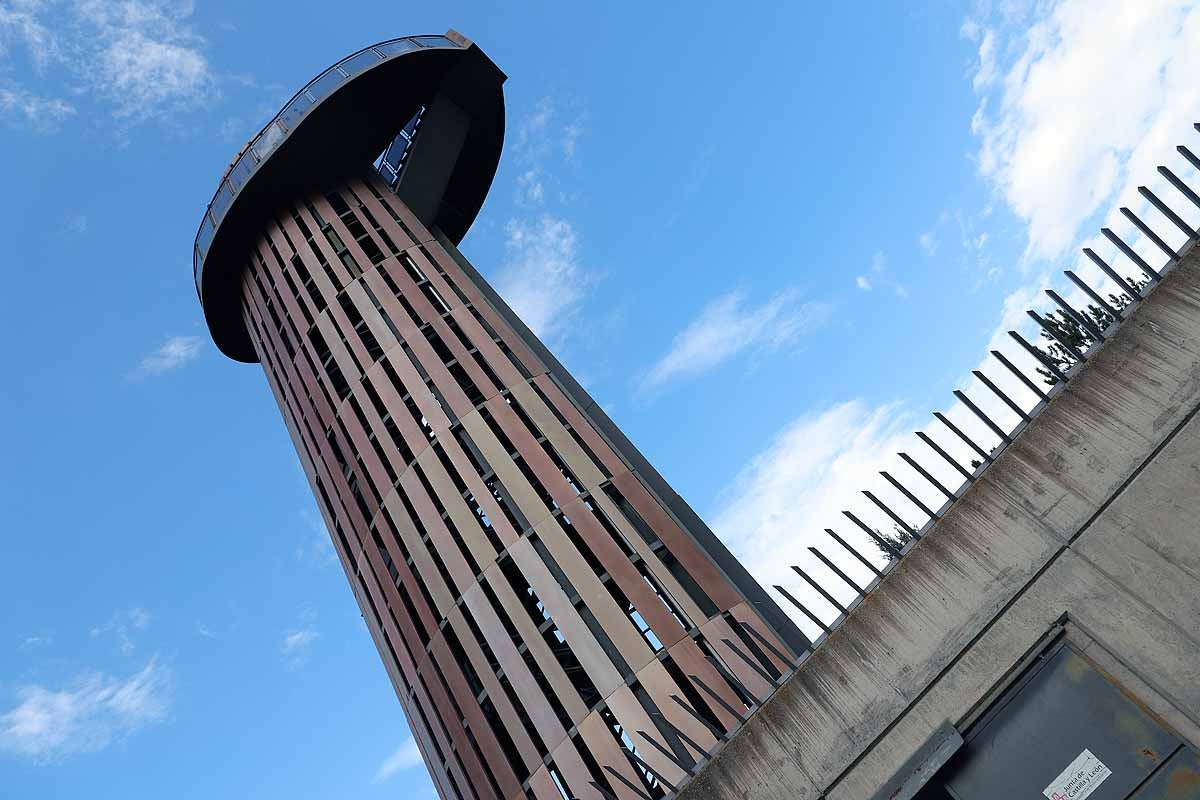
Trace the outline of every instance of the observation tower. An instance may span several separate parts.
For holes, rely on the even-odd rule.
[[[453,32],[389,40],[350,55],[311,80],[233,160],[206,210],[194,246],[195,281],[212,338],[236,362],[261,362],[354,594],[439,792],[452,800],[634,800],[672,795],[692,777],[702,754],[738,725],[810,643],[456,248],[483,205],[500,157],[505,123],[502,72],[476,45]]]

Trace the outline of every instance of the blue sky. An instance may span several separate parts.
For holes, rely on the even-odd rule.
[[[0,199],[6,283],[0,301],[5,443],[0,484],[5,523],[0,550],[0,786],[17,798],[318,798],[432,797],[432,789],[327,538],[260,369],[225,360],[209,342],[191,280],[191,244],[201,212],[234,152],[309,78],[353,49],[394,36],[456,28],[479,43],[509,76],[507,145],[491,196],[462,249],[529,321],[665,475],[761,577],[772,582],[848,506],[939,407],[969,425],[949,390],[981,391],[969,375],[1097,229],[1182,141],[1197,149],[1191,123],[1200,118],[1199,12],[1187,2],[883,3],[853,11],[830,4],[599,4],[589,9],[553,3],[250,3],[156,0],[0,0],[0,140],[6,188]]]

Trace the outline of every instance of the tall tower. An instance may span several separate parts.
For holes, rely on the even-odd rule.
[[[199,229],[194,252],[197,287],[212,336],[223,353],[240,362],[261,362],[366,622],[442,798],[468,800],[662,797],[685,783],[696,761],[695,744],[708,749],[752,702],[761,699],[808,641],[456,249],[483,203],[499,159],[504,129],[503,74],[476,46],[453,32],[387,41],[353,54],[316,77],[241,151],[224,175]]]

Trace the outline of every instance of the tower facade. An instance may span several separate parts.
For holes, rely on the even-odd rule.
[[[475,45],[452,33],[395,40],[355,53],[309,83],[231,164],[202,223],[195,250],[197,286],[214,341],[233,359],[261,362],[358,603],[441,797],[468,800],[663,797],[686,783],[699,759],[780,676],[809,643],[456,249],[482,203],[498,162],[503,133],[502,74]]]

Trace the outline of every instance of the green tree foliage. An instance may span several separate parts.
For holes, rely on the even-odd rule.
[[[912,533],[898,524],[893,524],[892,530],[887,532],[876,529],[875,533],[898,551],[902,550],[904,546],[914,538]],[[872,541],[885,559],[891,560],[896,557],[884,545],[877,541],[873,540]]]
[[[1081,353],[1085,352],[1096,340],[1095,336],[1062,309],[1042,316],[1056,334],[1072,348]],[[1037,347],[1057,369],[1064,373],[1076,362],[1076,358],[1048,331],[1042,330],[1039,337],[1045,342]],[[1102,331],[1115,321],[1112,315],[1098,305],[1090,304],[1081,312],[1098,329]],[[1132,298],[1124,294],[1119,295],[1110,293],[1108,297],[1109,305],[1119,312],[1132,302]],[[1050,369],[1038,366],[1037,370],[1047,385],[1054,386],[1060,380]],[[1139,291],[1149,283],[1149,277],[1139,279],[1127,277],[1125,281]]]

